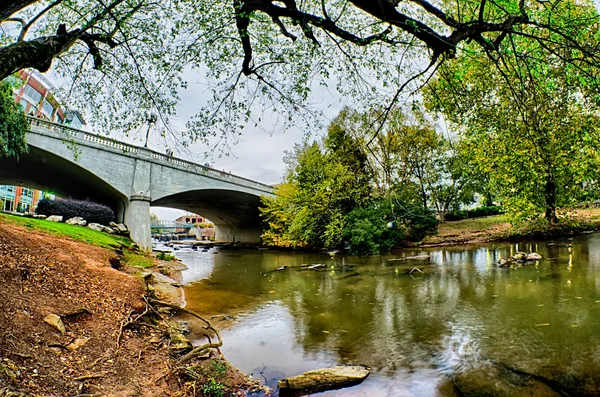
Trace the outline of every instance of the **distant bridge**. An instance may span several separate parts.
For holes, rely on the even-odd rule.
[[[160,220],[162,221],[155,222],[151,224],[151,230],[171,231],[182,230],[180,229],[188,230],[196,226],[196,225],[181,222],[173,221],[164,221]]]
[[[144,249],[151,249],[149,207],[153,205],[180,209],[199,214],[211,220],[215,225],[215,237],[217,241],[260,242],[260,221],[259,214],[260,196],[273,196],[273,187],[265,184],[116,140],[29,116],[30,130],[27,137],[29,152],[16,158],[0,158],[0,183],[26,186],[52,192],[59,196],[93,200],[107,205],[114,209],[118,222],[124,222],[130,229],[132,238]]]

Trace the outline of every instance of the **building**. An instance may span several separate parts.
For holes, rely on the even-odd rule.
[[[20,104],[27,115],[47,120],[77,128],[82,128],[86,123],[81,114],[75,110],[65,109],[63,105],[64,101],[58,97],[57,90],[44,76],[33,70],[22,70],[7,79],[12,83],[16,102]],[[2,202],[0,210],[11,212],[34,212],[39,200],[45,196],[54,197],[41,191],[24,187],[0,185],[0,198]]]
[[[41,74],[33,70],[22,70],[8,79],[14,84],[15,101],[19,103],[26,114],[32,116],[62,124],[68,125],[74,128],[82,128],[86,123],[82,116],[78,111],[64,108],[63,103],[66,103],[58,96],[57,89]]]
[[[54,195],[49,195],[39,190],[15,186],[0,185],[0,201],[2,202],[0,205],[0,210],[10,212],[33,213],[40,199],[47,197],[54,198]]]
[[[201,216],[193,214],[187,214],[182,216],[181,216],[174,221],[176,222],[190,224],[194,225],[197,224],[203,223],[207,224],[212,222]]]

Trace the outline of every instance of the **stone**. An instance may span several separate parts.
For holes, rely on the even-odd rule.
[[[44,322],[51,326],[63,334],[67,333],[66,332],[66,329],[62,321],[61,317],[55,314],[49,314],[44,318]]]
[[[525,261],[527,258],[527,253],[523,252],[517,252],[512,258],[513,260],[518,261]]]
[[[82,226],[86,226],[87,225],[87,221],[81,217],[73,217],[64,222],[66,223],[66,224]]]
[[[359,384],[367,378],[371,370],[369,367],[361,365],[343,365],[309,371],[299,375],[279,380],[278,385],[282,392],[296,394],[296,393],[309,394],[351,386]]]
[[[128,231],[128,229],[124,224],[120,223],[110,222],[110,224],[109,224],[113,229],[117,230],[120,234],[129,232]]]
[[[115,234],[115,230],[112,230],[114,229],[108,226],[103,226],[102,228],[102,232],[110,234]]]
[[[498,266],[501,267],[509,267],[511,262],[505,259],[501,258],[498,262]]]
[[[527,261],[537,261],[542,259],[542,257],[540,254],[533,252],[529,254],[528,254],[526,258]]]
[[[67,349],[71,350],[69,351],[74,351],[85,345],[89,340],[89,338],[75,338],[68,346],[67,344]]]
[[[53,215],[48,217],[45,219],[52,222],[62,222],[63,220],[63,216]]]
[[[46,215],[36,214],[35,215],[34,213],[33,218],[38,219],[46,219],[47,217]]]
[[[104,226],[100,224],[96,223],[90,223],[86,226],[89,228],[98,231],[103,231]]]
[[[193,349],[193,346],[189,339],[187,339],[184,335],[180,334],[176,334],[170,338],[172,339],[169,344],[169,349],[176,353],[180,354],[184,353]]]

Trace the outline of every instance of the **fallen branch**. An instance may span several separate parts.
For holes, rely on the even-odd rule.
[[[203,321],[206,325],[205,329],[213,332],[217,336],[218,342],[216,343],[207,343],[200,346],[196,347],[191,351],[185,355],[180,358],[177,362],[179,364],[186,362],[193,358],[204,354],[211,349],[219,349],[223,344],[223,342],[220,333],[215,329],[210,321],[204,318],[193,311],[183,307],[158,300],[151,299],[148,303],[156,305],[166,307],[174,309],[191,315]]]
[[[99,378],[103,377],[109,373],[107,372],[103,372],[101,373],[85,375],[73,378],[74,381],[84,381],[86,380]]]

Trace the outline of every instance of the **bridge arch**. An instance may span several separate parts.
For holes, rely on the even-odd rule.
[[[28,153],[23,153],[17,158],[0,158],[0,184],[6,184],[34,188],[55,194],[60,197],[69,197],[82,200],[87,199],[104,204],[113,209],[118,221],[122,222],[128,199],[126,195],[116,189],[112,185],[77,163],[64,157],[38,147],[30,145]]]
[[[215,224],[215,239],[222,241],[260,241],[260,232],[261,234],[259,211],[261,200],[260,196],[238,190],[209,188],[210,189],[197,189],[181,192],[160,198],[152,201],[150,205],[180,209],[201,215]]]

